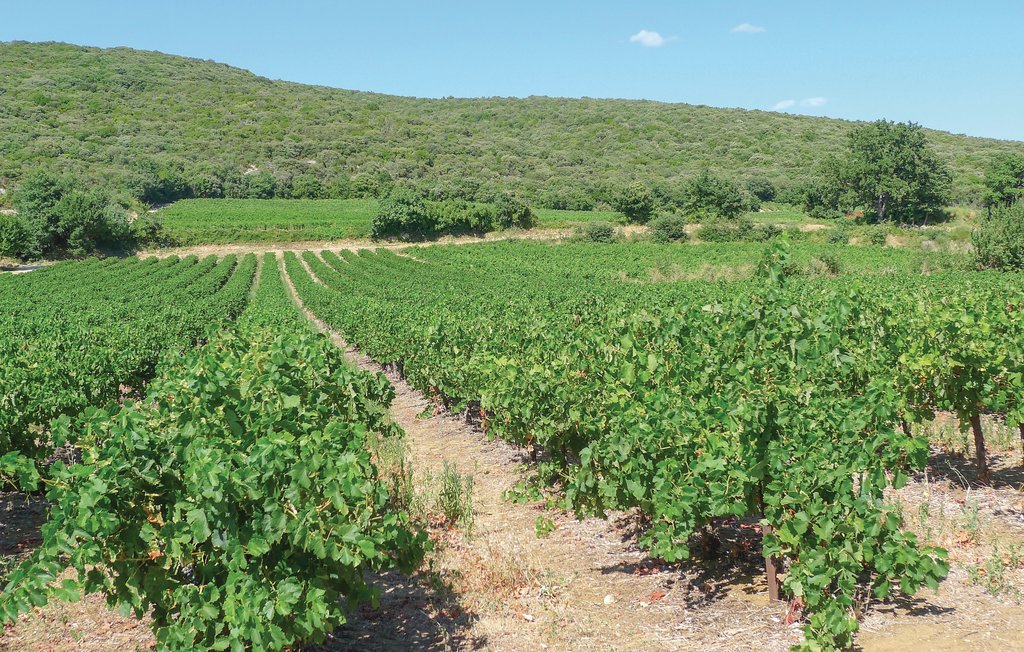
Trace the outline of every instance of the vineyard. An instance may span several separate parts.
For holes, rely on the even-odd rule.
[[[170,243],[181,246],[204,244],[252,243],[271,243],[357,239],[368,240],[371,234],[371,225],[379,202],[371,199],[266,200],[222,199],[189,199],[173,203],[158,210],[157,214],[166,229],[166,236]],[[618,222],[623,218],[615,212],[536,209],[538,223],[541,228],[565,228],[596,220]]]
[[[235,242],[287,242],[303,240],[368,239],[377,202],[372,200],[202,200],[194,199],[177,202],[158,211],[172,241],[181,245],[230,243]]]
[[[337,344],[311,327],[308,316],[426,396],[436,413],[461,415],[486,437],[524,451],[527,472],[505,498],[539,506],[538,538],[565,512],[582,519],[628,513],[645,556],[668,569],[700,563],[732,531],[752,532],[768,598],[786,600],[786,620],[802,623],[804,650],[851,647],[862,615],[875,606],[938,590],[952,568],[946,549],[915,533],[895,494],[929,467],[929,425],[949,417],[969,441],[971,470],[982,487],[994,480],[986,443],[994,425],[1024,437],[1024,279],[1016,274],[966,271],[955,257],[879,248],[814,245],[560,245],[510,241],[469,246],[185,258],[65,262],[22,276],[0,276],[0,471],[24,491],[44,491],[51,507],[40,544],[6,579],[0,610],[8,624],[51,601],[98,593],[123,612],[150,619],[160,649],[283,649],[305,642],[322,642],[363,605],[379,601],[378,573],[420,571],[438,540],[435,522],[423,521],[394,481],[381,451],[406,437],[389,410],[396,393],[386,376],[354,368]],[[822,259],[837,259],[841,273],[822,271]]]

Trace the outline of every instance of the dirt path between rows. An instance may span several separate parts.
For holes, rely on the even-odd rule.
[[[396,391],[392,417],[407,433],[414,475],[437,474],[445,461],[457,464],[460,472],[473,474],[475,521],[471,536],[448,535],[443,550],[432,560],[442,582],[453,585],[455,593],[416,591],[407,580],[390,579],[379,610],[363,610],[353,622],[335,634],[326,649],[446,649],[526,650],[785,650],[803,637],[797,627],[780,624],[785,608],[783,604],[769,605],[757,578],[720,590],[702,576],[699,581],[682,571],[665,569],[652,562],[629,541],[629,523],[625,518],[577,520],[569,515],[545,512],[541,506],[508,502],[502,495],[523,478],[524,451],[504,443],[488,441],[479,429],[451,413],[418,418],[432,403],[421,393],[350,346],[304,307],[307,317],[345,351],[349,359],[363,370],[386,372]],[[556,530],[543,538],[536,535],[536,518],[545,514],[555,522]],[[301,307],[290,280],[286,278],[291,292]]]
[[[447,236],[435,240],[420,242],[406,242],[363,240],[305,241],[287,242],[212,244],[139,250],[136,255],[140,257],[152,257],[163,258],[175,255],[180,256],[195,255],[199,256],[256,253],[295,251],[349,250],[356,251],[363,249],[383,249],[398,250],[427,245],[465,245],[514,239],[556,242],[570,238],[575,230],[571,228],[545,228],[541,227],[523,231],[519,230],[486,233],[485,237],[465,236]],[[642,224],[614,225],[619,234],[631,239],[646,235],[648,228]],[[821,224],[801,224],[799,230],[810,232],[832,227]],[[687,224],[686,231],[694,239],[701,224]]]

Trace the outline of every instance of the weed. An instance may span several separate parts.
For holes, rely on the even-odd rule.
[[[535,522],[535,531],[537,538],[543,538],[555,531],[556,527],[555,523],[550,518],[543,516],[538,516]]]
[[[465,530],[467,534],[471,533],[474,520],[473,509],[473,478],[471,474],[461,475],[455,464],[445,461],[442,473],[439,479],[439,489],[434,500],[434,511],[442,516],[448,525],[454,527],[460,527]]]
[[[1013,584],[1012,575],[1024,562],[1024,544],[1011,545],[1007,552],[1001,551],[999,543],[994,543],[992,555],[983,565],[969,565],[968,570],[968,576],[972,584],[980,586],[993,597],[1007,596],[1018,602],[1022,599],[1022,591]]]
[[[979,539],[980,524],[979,519],[979,507],[977,501],[973,501],[965,507],[963,516],[964,520],[963,524],[964,530],[968,536],[970,542],[978,543]]]
[[[407,442],[403,437],[395,436],[387,436],[378,438],[372,452],[381,478],[388,490],[395,508],[403,511],[411,508],[415,501],[412,466],[409,460],[409,447]]]

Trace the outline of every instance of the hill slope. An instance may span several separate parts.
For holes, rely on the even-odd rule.
[[[334,195],[370,195],[395,178],[462,186],[464,195],[483,195],[501,188],[515,188],[543,204],[558,203],[553,196],[578,191],[600,198],[603,190],[636,178],[656,187],[669,187],[704,167],[739,179],[760,174],[783,184],[806,177],[823,157],[836,148],[853,122],[755,111],[640,101],[542,98],[416,99],[272,81],[224,64],[123,48],[101,49],[63,44],[10,42],[0,46],[0,183],[11,185],[30,168],[51,165],[89,178],[126,185],[140,193],[146,176],[165,175],[170,168],[219,182],[259,170],[271,174],[280,196],[309,183],[332,186]],[[970,199],[985,161],[996,151],[1024,151],[1024,143],[974,138],[933,131],[928,133],[940,154],[954,166],[958,199]]]

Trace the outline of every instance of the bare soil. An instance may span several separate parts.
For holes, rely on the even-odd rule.
[[[246,243],[191,246],[149,249],[136,252],[139,257],[154,257],[163,258],[175,255],[180,256],[195,255],[199,256],[273,252],[280,253],[287,251],[302,251],[341,250],[356,251],[364,249],[383,249],[400,250],[418,246],[438,244],[459,245],[498,241],[510,239],[545,240],[557,240],[567,237],[572,233],[570,229],[540,229],[514,230],[488,233],[484,237],[466,236],[447,236],[435,240],[420,242],[357,240],[305,241],[286,243]]]

